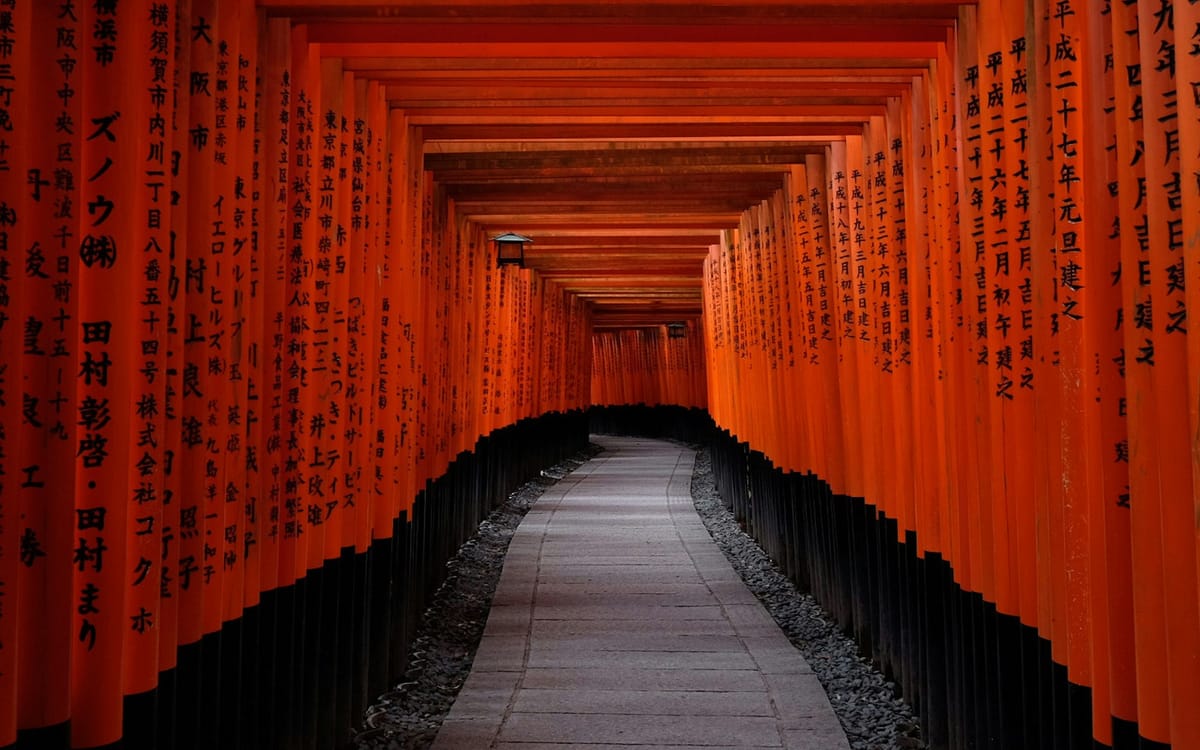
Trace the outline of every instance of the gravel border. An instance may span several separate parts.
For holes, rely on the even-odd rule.
[[[726,508],[715,486],[709,450],[701,448],[698,452],[691,488],[694,505],[708,531],[744,582],[765,607],[790,641],[808,662],[825,690],[854,750],[913,750],[927,747],[920,737],[919,722],[908,705],[899,696],[899,688],[859,654],[856,643],[838,628],[811,595],[800,592],[752,538],[745,533]]]
[[[364,714],[362,725],[357,728],[350,744],[360,750],[422,750],[430,746],[468,675],[485,626],[505,556],[515,530],[534,502],[549,488],[603,450],[593,443],[587,449],[542,472],[540,476],[522,486],[482,522],[477,532],[447,563],[448,573],[422,617],[402,683],[377,698]]]
[[[476,535],[466,542],[447,564],[449,574],[423,615],[403,683],[380,696],[366,711],[351,743],[359,750],[422,750],[429,748],[469,673],[484,628],[509,542],[524,515],[545,490],[603,450],[591,444],[588,449],[545,471],[511,495],[504,504],[483,521]],[[800,593],[751,537],[744,533],[725,507],[715,487],[709,452],[701,447],[698,451],[691,487],[694,505],[710,534],[742,578],[808,662],[822,684],[854,750],[914,750],[927,747],[920,738],[919,724],[909,707],[898,696],[899,690],[859,654],[855,643],[838,629],[810,595]]]

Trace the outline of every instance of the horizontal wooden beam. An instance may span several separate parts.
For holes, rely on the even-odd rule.
[[[729,43],[706,41],[618,41],[581,43],[571,42],[456,41],[450,38],[440,41],[396,41],[387,38],[387,30],[378,26],[365,27],[377,41],[355,36],[360,29],[343,29],[344,24],[320,24],[309,27],[318,31],[310,36],[323,57],[386,56],[426,59],[440,57],[502,57],[522,59],[577,59],[581,57],[632,58],[638,57],[731,59],[760,58],[790,59],[798,55],[841,62],[871,56],[877,59],[931,59],[937,56],[943,41],[890,41],[884,40],[840,41],[828,40],[765,42],[746,41]]]
[[[425,168],[439,174],[451,172],[495,171],[503,172],[520,169],[571,169],[586,168],[625,169],[639,167],[682,167],[693,168],[707,166],[775,166],[802,163],[807,155],[820,152],[822,148],[815,145],[797,145],[776,143],[749,147],[737,145],[716,147],[690,146],[686,148],[660,148],[588,150],[559,149],[554,151],[528,152],[521,151],[443,154],[427,153],[424,160]]]
[[[679,198],[661,196],[652,205],[618,198],[581,201],[570,199],[558,201],[539,201],[536,197],[524,200],[510,198],[503,201],[472,201],[456,199],[455,204],[460,214],[469,214],[483,221],[486,216],[496,216],[496,221],[508,221],[515,216],[534,221],[556,219],[570,222],[574,216],[585,222],[590,214],[633,221],[651,211],[661,216],[681,218],[691,216],[702,218],[707,215],[727,216],[731,213],[740,215],[746,205],[739,199],[704,199],[698,196]]]
[[[895,23],[872,21],[813,22],[724,25],[679,23],[670,24],[647,24],[627,23],[583,24],[575,22],[515,23],[496,22],[416,23],[347,22],[335,24],[313,24],[308,27],[308,40],[313,43],[340,45],[451,46],[468,51],[477,46],[502,45],[506,48],[532,52],[532,57],[555,56],[542,53],[547,48],[569,47],[575,57],[615,45],[616,58],[631,52],[670,45],[704,46],[717,58],[725,48],[744,48],[762,56],[764,47],[791,46],[789,57],[802,53],[795,45],[815,45],[822,49],[836,45],[845,49],[867,44],[867,54],[888,54],[879,48],[888,45],[938,44],[946,41],[948,24],[923,22]],[[647,57],[663,56],[654,50]],[[447,56],[463,56],[455,51]]]
[[[616,113],[602,106],[559,107],[555,108],[498,107],[480,111],[476,108],[440,108],[404,110],[412,126],[447,125],[501,125],[518,124],[560,126],[601,124],[607,127],[626,125],[708,125],[717,124],[750,125],[776,124],[789,125],[860,125],[871,117],[884,115],[885,106],[881,104],[854,104],[806,106],[773,109],[764,113],[754,108],[742,112],[714,111],[701,107],[627,107]]]
[[[637,251],[616,251],[606,248],[595,248],[583,257],[567,257],[555,255],[527,256],[527,262],[556,272],[597,274],[609,269],[616,273],[633,267],[642,272],[668,273],[673,274],[683,273],[698,274],[707,255],[707,251],[693,250],[666,252],[649,249]]]
[[[689,315],[700,315],[703,306],[695,302],[660,303],[639,299],[621,303],[599,304],[589,301],[593,311],[593,321],[605,320],[609,321],[622,320],[630,322],[652,320],[658,315],[668,314],[673,319],[679,319]]]
[[[489,86],[421,89],[410,86],[384,85],[386,98],[392,106],[416,113],[431,110],[454,108],[476,108],[499,109],[515,107],[534,107],[551,111],[557,108],[618,107],[624,108],[673,107],[703,108],[714,111],[756,109],[784,110],[835,106],[876,105],[887,98],[901,95],[909,86],[909,82],[860,86],[833,84],[787,84],[775,90],[754,90],[749,86],[732,86],[722,91],[693,91],[682,85],[651,88],[615,87],[599,88],[589,84],[562,91],[514,89],[504,92],[489,90]]]
[[[924,56],[902,58],[867,55],[830,61],[826,58],[797,55],[789,57],[748,57],[715,59],[702,55],[692,57],[548,58],[476,57],[443,57],[405,58],[372,56],[361,52],[345,56],[343,67],[348,70],[410,71],[415,74],[449,75],[463,72],[482,75],[510,74],[519,78],[533,75],[594,76],[620,75],[629,76],[706,76],[723,72],[741,75],[800,75],[806,72],[826,74],[876,73],[882,71],[909,72],[916,76],[929,69],[929,58]]]
[[[758,139],[768,138],[788,140],[811,135],[831,142],[847,135],[862,135],[862,124],[858,122],[749,122],[727,121],[715,123],[678,122],[630,123],[626,122],[546,123],[438,124],[420,127],[425,142],[462,140],[515,141],[535,140],[552,143],[576,140],[594,140],[598,139],[652,141]]]
[[[789,170],[789,164],[732,165],[694,165],[607,167],[599,166],[513,168],[505,170],[480,169],[476,170],[434,170],[438,180],[442,185],[506,183],[536,179],[559,179],[570,180],[597,177],[661,177],[694,175],[698,177],[731,181],[765,175],[774,175],[781,179]],[[802,159],[792,163],[804,164]]]
[[[580,23],[640,20],[658,22],[677,20],[682,11],[692,23],[754,24],[784,20],[844,19],[848,17],[861,21],[869,19],[905,22],[936,20],[946,22],[956,18],[959,5],[974,5],[974,0],[951,2],[944,0],[906,0],[902,3],[871,0],[723,0],[717,4],[688,0],[623,0],[595,3],[566,0],[407,0],[402,3],[392,0],[256,0],[269,15],[311,19],[370,19],[377,22],[431,20],[449,23],[477,23],[483,20],[505,20],[535,22],[558,20]]]
[[[626,69],[590,68],[520,69],[508,64],[486,69],[436,68],[407,69],[397,67],[400,61],[365,58],[342,59],[343,68],[358,77],[380,82],[389,93],[389,98],[422,101],[437,98],[461,100],[488,92],[501,99],[540,99],[569,98],[583,89],[606,97],[636,95],[667,99],[691,96],[724,97],[744,91],[749,97],[772,96],[809,96],[819,93],[816,87],[827,86],[826,95],[902,93],[926,70],[923,66],[913,67],[860,68],[856,66],[804,68],[712,68],[660,69],[652,66]]]
[[[652,229],[661,229],[679,231],[698,230],[706,235],[728,227],[728,219],[733,213],[678,213],[662,212],[652,215],[644,206],[641,211],[630,211],[625,213],[544,215],[520,214],[503,215],[497,214],[478,214],[475,218],[505,222],[520,221],[524,227],[544,237],[552,234],[558,237],[595,237],[595,230],[606,230],[610,233],[636,234]]]
[[[618,159],[621,154],[635,155],[642,152],[667,155],[673,152],[689,151],[718,153],[725,150],[741,150],[746,153],[765,153],[778,151],[821,150],[825,144],[824,139],[813,136],[798,136],[792,141],[767,140],[757,141],[740,139],[724,141],[710,139],[681,141],[648,140],[644,141],[601,140],[551,141],[445,141],[425,142],[424,150],[425,155],[452,156],[469,159],[493,156],[503,158],[509,156],[535,158],[540,154],[548,152],[569,156],[601,151]]]

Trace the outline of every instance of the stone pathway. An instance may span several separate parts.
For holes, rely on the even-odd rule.
[[[511,542],[489,619],[469,677],[434,742],[434,750],[525,750],[627,748],[787,748],[809,750],[844,750],[848,742],[815,675],[726,561],[694,511],[689,491],[694,452],[672,444],[642,439],[598,437],[605,451],[546,492],[525,517]]]

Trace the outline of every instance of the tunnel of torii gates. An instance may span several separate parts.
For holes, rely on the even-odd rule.
[[[1200,592],[1198,588],[1200,337],[1187,332],[1200,289],[1200,4],[1178,0],[879,1],[671,0],[524,3],[517,0],[0,0],[0,744],[28,747],[332,748],[345,745],[368,703],[403,675],[412,631],[449,555],[508,491],[586,443],[590,428],[647,429],[709,443],[725,500],[795,581],[812,592],[906,694],[934,748],[1200,748]],[[509,230],[530,237],[524,264],[499,265],[490,238]]]

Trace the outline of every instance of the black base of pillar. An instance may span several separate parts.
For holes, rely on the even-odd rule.
[[[963,590],[954,580],[951,566],[937,554],[918,555],[916,537],[910,532],[898,541],[895,522],[863,499],[836,495],[818,476],[786,473],[728,433],[714,430],[711,444],[715,481],[727,508],[802,590],[809,591],[886,675],[894,679],[922,721],[926,743],[935,750],[1094,750],[1105,746],[1092,739],[1091,689],[1069,682],[1066,668],[1052,660],[1050,643],[1015,617],[1000,613],[977,593]],[[1135,724],[1114,719],[1114,750],[1169,750],[1169,746],[1139,738]]]
[[[123,739],[106,750],[335,750],[346,747],[369,702],[403,677],[412,636],[429,597],[446,577],[445,563],[507,496],[543,469],[587,448],[589,419],[580,411],[527,419],[480,439],[472,452],[460,454],[444,475],[429,483],[414,503],[412,517],[405,514],[394,522],[392,537],[374,541],[364,553],[349,547],[293,584],[264,593],[259,604],[200,641],[179,648],[177,666],[160,674],[157,690],[124,698]],[[69,750],[69,724],[19,733],[18,750]]]

